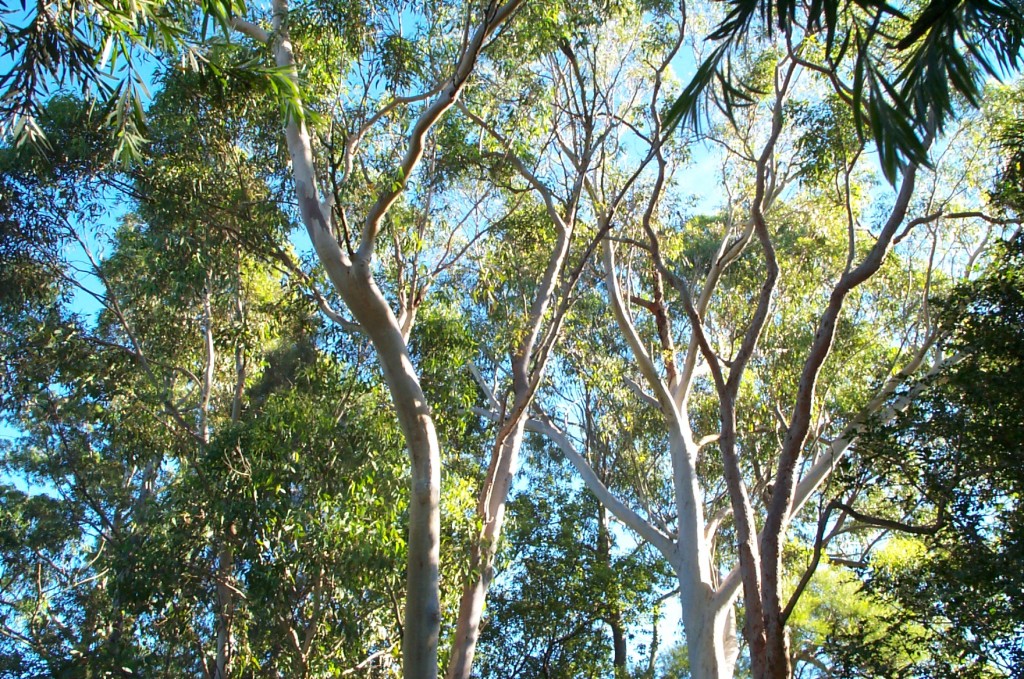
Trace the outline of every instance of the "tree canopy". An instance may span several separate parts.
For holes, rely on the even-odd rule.
[[[0,669],[11,676],[394,677],[639,677],[1014,676],[1024,664],[1020,517],[1021,175],[1020,4],[986,0],[897,6],[868,1],[678,3],[649,0],[583,2],[275,2],[271,3],[43,3],[5,12],[0,201],[0,418]]]

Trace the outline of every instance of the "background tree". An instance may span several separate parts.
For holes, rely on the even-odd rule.
[[[559,7],[551,5],[525,12],[523,25],[494,56],[499,70],[486,81],[485,97],[471,95],[458,108],[475,127],[482,160],[492,163],[492,180],[502,184],[510,198],[529,190],[532,199],[514,198],[521,208],[497,224],[473,275],[478,286],[472,302],[485,307],[484,335],[495,338],[482,362],[495,377],[489,384],[480,369],[474,370],[489,406],[476,411],[495,422],[496,436],[488,471],[481,488],[478,513],[484,527],[470,557],[471,573],[464,590],[448,677],[468,678],[499,541],[505,507],[522,446],[528,414],[561,339],[562,328],[578,293],[576,289],[603,232],[586,216],[585,189],[589,174],[599,170],[600,159],[610,151],[630,94],[637,95],[643,74],[660,82],[679,47],[682,29],[659,6],[642,4]],[[659,19],[641,39],[617,47],[609,40],[608,25],[624,32],[623,19],[633,12],[650,12]],[[614,91],[616,81],[634,72],[638,77],[626,87],[633,91],[614,94],[623,99],[601,102],[591,92]],[[554,162],[533,149],[561,144],[573,158],[573,163]],[[534,123],[524,126],[521,115],[528,106]],[[619,58],[601,63],[614,48]],[[620,642],[618,663],[624,665],[624,651]],[[653,37],[670,25],[667,36]],[[524,91],[532,94],[530,101],[522,101]],[[614,200],[623,200],[625,187]]]
[[[537,466],[519,478],[529,490],[517,494],[509,503],[510,531],[499,570],[501,575],[489,596],[486,621],[480,644],[481,656],[477,665],[482,676],[557,677],[627,677],[650,666],[657,653],[657,642],[633,641],[639,633],[647,641],[658,622],[656,600],[667,579],[663,567],[645,545],[622,544],[609,515],[587,491],[576,488],[571,467],[562,459],[551,459],[550,451],[538,450]]]
[[[266,111],[214,83],[206,89],[190,74],[171,74],[150,118],[161,156],[129,176],[88,163],[81,150],[103,155],[66,122],[70,113],[86,110],[71,101],[55,102],[50,144],[69,138],[68,155],[55,157],[45,174],[25,150],[7,153],[13,210],[7,223],[15,236],[45,223],[50,239],[12,239],[18,261],[5,302],[6,412],[22,434],[5,448],[4,468],[28,487],[6,489],[4,514],[7,555],[4,588],[5,655],[11,667],[30,674],[40,663],[53,673],[128,669],[158,676],[248,676],[257,671],[280,676],[312,676],[349,670],[393,672],[401,625],[394,608],[404,593],[399,562],[405,558],[403,470],[398,433],[381,408],[383,394],[365,362],[366,346],[328,331],[312,315],[317,305],[331,309],[283,242],[286,222],[273,197],[274,176],[259,175],[258,155],[278,150],[243,142],[241,118],[250,124]],[[107,258],[91,253],[100,236],[82,231],[123,190],[137,207],[111,237]],[[452,333],[435,341],[454,353],[461,349]],[[82,312],[82,295],[95,299],[98,312]],[[448,364],[441,349],[431,349],[438,368]],[[38,522],[60,515],[59,532]],[[461,516],[457,493],[449,509]],[[463,533],[455,530],[446,538],[456,544]]]
[[[661,551],[678,573],[691,666],[694,676],[730,675],[735,656],[729,645],[733,598],[743,580],[746,642],[755,676],[785,676],[791,672],[785,627],[794,602],[786,594],[785,538],[799,511],[850,447],[867,416],[894,413],[886,404],[896,387],[922,365],[935,342],[935,329],[923,304],[933,280],[928,264],[886,253],[913,234],[913,228],[953,211],[956,184],[945,186],[945,173],[928,177],[916,166],[909,166],[887,208],[872,208],[870,197],[855,185],[865,150],[844,96],[843,71],[812,62],[817,38],[807,31],[800,42],[778,43],[736,65],[752,92],[763,93],[739,111],[722,98],[723,126],[719,136],[736,169],[724,178],[738,208],[724,217],[705,258],[678,251],[672,237],[685,231],[672,214],[673,184],[664,159],[630,212],[614,213],[604,179],[587,184],[596,215],[619,227],[604,247],[605,298],[646,390],[639,398],[661,412],[669,455],[654,466],[673,469],[675,510],[658,514],[622,503],[602,484],[572,441],[579,433],[558,426],[556,411],[537,418],[532,427],[549,435],[577,465],[591,490],[620,518]],[[806,96],[820,112],[805,121],[814,126],[831,117],[832,143],[817,147],[831,155],[807,158],[812,127],[803,132],[791,106]],[[857,361],[836,366],[878,376],[875,390],[846,387],[842,371],[834,373],[828,356],[842,354],[846,340]],[[718,532],[728,525],[739,547],[737,560],[718,561]],[[879,304],[880,292],[904,274],[913,282],[893,305]],[[671,319],[679,319],[689,349],[677,357]],[[873,231],[858,228],[871,208],[881,211]],[[713,461],[701,448],[717,442],[722,458]],[[678,297],[675,311],[663,300],[669,284]],[[823,188],[810,172],[825,172],[829,182]],[[893,337],[900,337],[904,347],[885,345]]]
[[[1002,676],[1022,666],[1021,609],[1013,561],[1020,557],[1020,480],[1016,454],[1020,433],[1011,414],[1017,407],[1017,383],[1021,360],[1018,350],[1021,330],[1021,246],[1019,228],[1012,238],[1002,243],[978,279],[961,285],[943,303],[943,314],[950,333],[946,349],[959,360],[935,376],[912,406],[896,420],[875,429],[859,450],[860,475],[886,479],[887,493],[869,505],[844,508],[855,521],[890,532],[906,554],[901,560],[872,554],[860,561],[868,599],[892,606],[892,611],[884,620],[884,634],[858,640],[855,630],[834,635],[830,647],[842,676],[863,676],[874,671],[902,675],[954,673],[965,676]],[[1013,147],[999,186],[1001,197],[1014,196],[1016,151]],[[919,658],[894,658],[892,649],[902,646],[919,649]],[[1005,205],[1013,215],[1020,207],[1011,201]]]

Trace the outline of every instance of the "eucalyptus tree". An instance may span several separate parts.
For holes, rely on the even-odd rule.
[[[736,659],[734,600],[743,589],[744,635],[754,676],[788,676],[791,671],[785,626],[797,598],[789,598],[783,547],[792,524],[854,443],[868,418],[889,419],[916,393],[897,390],[930,362],[938,371],[947,359],[932,353],[938,333],[925,301],[946,276],[962,275],[971,251],[954,254],[985,222],[974,215],[984,208],[983,197],[963,190],[979,160],[959,155],[958,130],[939,140],[933,125],[920,141],[937,170],[925,171],[913,160],[902,169],[893,196],[864,187],[872,152],[859,133],[849,94],[856,65],[823,57],[819,46],[826,36],[809,23],[798,34],[753,48],[733,65],[741,85],[724,82],[718,98],[721,122],[706,138],[726,152],[721,214],[702,219],[684,218],[679,185],[659,121],[659,80],[651,81],[653,117],[629,128],[650,156],[624,145],[616,156],[607,155],[585,184],[588,208],[603,233],[603,298],[628,351],[614,360],[632,362],[634,398],[659,412],[663,451],[650,465],[671,473],[670,511],[619,496],[604,484],[573,441],[579,427],[558,423],[559,380],[583,378],[562,371],[529,427],[548,436],[577,467],[590,490],[623,522],[661,551],[677,573],[692,676],[730,676]],[[571,165],[573,150],[564,144],[547,150]],[[630,191],[631,173],[648,162],[651,169]],[[735,556],[723,556],[723,534],[736,541]],[[613,101],[613,91],[599,91],[598,101]],[[745,93],[745,106],[735,103],[736,88]],[[932,254],[921,258],[915,249],[925,244]],[[841,22],[836,31],[856,30]]]
[[[154,187],[169,176],[156,171],[133,179],[103,168],[104,143],[89,128],[95,121],[85,106],[70,100],[51,101],[49,144],[62,143],[48,159],[33,158],[24,150],[5,149],[13,198],[31,205],[35,220],[57,246],[70,242],[80,262],[67,260],[40,238],[33,245],[50,267],[42,288],[47,299],[11,306],[5,352],[12,360],[8,377],[11,397],[4,409],[25,435],[6,462],[21,474],[53,493],[63,493],[67,511],[86,515],[74,523],[83,530],[65,556],[71,560],[92,552],[96,557],[57,569],[53,576],[70,579],[36,593],[42,612],[49,597],[74,596],[72,581],[80,576],[88,592],[113,591],[114,627],[107,646],[132,645],[133,609],[124,599],[133,595],[100,579],[110,570],[127,579],[130,575],[115,565],[136,547],[154,515],[160,488],[174,476],[165,466],[195,463],[194,451],[210,444],[225,378],[218,371],[220,347],[230,347],[235,355],[229,417],[238,419],[246,362],[256,349],[230,330],[246,326],[240,315],[244,298],[254,295],[243,280],[241,254],[212,247],[207,219],[178,205],[177,221],[166,221],[166,194]],[[116,252],[104,260],[96,251],[105,234],[85,231],[114,202],[111,192],[131,185],[146,192],[150,202],[143,207],[145,226],[139,226],[141,214],[126,220],[112,238]],[[176,195],[202,184],[198,171],[193,178],[162,187]],[[100,609],[85,615],[101,625],[108,622]],[[257,228],[273,229],[273,214],[266,214]],[[13,629],[39,622],[14,616]],[[70,637],[90,631],[72,626],[61,631]],[[54,625],[51,615],[43,615],[42,627]],[[209,153],[224,151],[211,139]],[[73,651],[87,661],[80,647]],[[226,663],[223,650],[218,665]]]
[[[44,128],[55,152],[48,161],[23,150],[5,149],[5,243],[13,246],[4,297],[5,413],[22,434],[5,449],[4,468],[29,488],[5,488],[4,658],[25,672],[43,662],[50,672],[128,670],[159,676],[236,676],[258,670],[276,676],[315,676],[337,671],[393,674],[401,624],[394,605],[403,595],[400,561],[405,558],[401,440],[387,413],[385,394],[365,366],[366,345],[334,339],[313,318],[318,306],[333,312],[314,281],[298,267],[284,237],[288,223],[263,160],[278,148],[256,142],[249,126],[275,112],[240,93],[184,72],[168,76],[151,114],[153,158],[129,175],[98,162],[110,149],[81,104],[63,99],[50,104],[54,117]],[[135,206],[106,242],[96,226],[117,198],[124,191]],[[449,332],[443,348],[426,338],[439,365],[459,346]],[[99,310],[86,313],[81,296],[93,298]],[[459,532],[446,536],[456,554]],[[111,250],[104,257],[94,250],[104,241]]]
[[[475,672],[484,677],[608,677],[653,676],[653,668],[659,655],[660,597],[669,577],[663,562],[645,543],[633,544],[624,536],[615,533],[609,512],[575,479],[569,462],[527,442],[529,465],[520,472],[524,490],[509,498],[509,525],[497,566],[499,574],[490,592]],[[591,453],[602,462],[602,474],[610,481],[616,473],[610,447],[595,449]]]
[[[299,214],[323,268],[357,324],[374,345],[408,447],[412,472],[403,655],[405,677],[436,676],[440,621],[439,580],[441,448],[432,412],[409,354],[408,339],[420,294],[410,296],[397,315],[375,280],[375,254],[388,217],[424,160],[429,132],[461,96],[485,48],[522,3],[518,0],[475,7],[438,5],[412,30],[415,40],[401,32],[403,5],[375,15],[370,5],[311,7],[293,11],[285,0],[279,0],[272,5],[270,31],[238,16],[232,27],[248,39],[270,49],[277,69],[288,76],[294,89],[285,112],[285,137]],[[330,108],[338,105],[349,78],[365,77],[353,115],[357,121],[328,139],[331,159],[328,172],[318,169],[298,81],[304,68],[325,68],[329,85],[323,103]],[[405,142],[382,149],[371,177],[366,177],[368,136],[395,114],[412,112],[411,126],[398,134]],[[353,39],[349,53],[323,53],[329,64],[317,66],[315,38],[326,52],[325,42]],[[384,55],[396,57],[382,62],[359,63],[363,48],[377,40]],[[318,12],[323,18],[349,20],[348,32],[331,34],[337,26],[320,26]],[[435,58],[429,65],[412,63],[401,58],[418,52]],[[351,56],[353,63],[329,63],[341,56]],[[308,30],[306,48],[298,41],[303,29]],[[362,183],[362,195],[350,190]],[[396,90],[378,97],[383,88]],[[321,192],[321,186],[340,189]],[[350,232],[350,215],[355,225]]]
[[[476,410],[495,425],[496,433],[490,462],[479,497],[478,517],[483,527],[470,555],[471,574],[464,588],[448,676],[468,679],[483,617],[484,602],[493,574],[507,500],[519,462],[529,411],[557,349],[566,318],[578,294],[577,287],[601,237],[601,230],[588,213],[585,184],[615,146],[621,118],[629,114],[644,76],[660,82],[680,44],[681,26],[665,15],[660,4],[603,5],[562,7],[556,4],[525,10],[523,26],[493,51],[494,68],[483,74],[480,94],[470,93],[459,108],[470,126],[467,141],[476,145],[483,160],[493,164],[493,179],[517,199],[520,209],[495,225],[497,237],[475,262],[473,302],[485,306],[486,335],[495,338],[488,348],[490,369],[473,368],[488,405]],[[639,16],[646,12],[659,20],[646,25],[631,24],[646,36],[617,50],[604,27],[634,13]],[[621,78],[624,88],[614,100],[604,101],[579,93],[609,90]],[[559,162],[540,150],[561,144],[573,162]],[[523,125],[523,111],[529,111],[531,125]]]
[[[514,2],[502,7],[487,6],[482,24],[450,55],[458,65],[453,81],[441,82],[450,75],[381,60],[353,67],[369,84],[350,103],[335,103],[331,89],[348,90],[349,82],[329,82],[324,95],[313,88],[305,107],[329,115],[338,107],[356,123],[340,120],[320,134],[332,190],[323,203],[317,190],[315,159],[294,95],[290,103],[287,136],[301,215],[331,281],[379,354],[412,455],[414,500],[411,523],[409,582],[404,640],[406,673],[433,672],[438,618],[436,585],[438,442],[406,345],[418,308],[436,275],[406,267],[410,258],[436,256],[421,227],[416,240],[407,244],[392,219],[400,195],[423,158],[443,175],[469,146],[449,136],[447,145],[429,143],[426,134],[459,96],[485,40],[519,5]],[[525,415],[542,378],[575,283],[597,241],[592,233],[581,241],[577,205],[592,163],[598,163],[610,133],[604,117],[621,115],[629,103],[576,105],[570,98],[592,78],[615,79],[616,73],[583,65],[568,43],[584,38],[586,33],[558,26],[571,12],[545,7],[530,15],[525,28],[508,30],[491,50],[497,72],[512,75],[538,95],[537,114],[551,118],[555,131],[587,128],[585,135],[569,142],[578,158],[574,167],[544,168],[542,177],[518,148],[545,141],[539,130],[506,130],[512,108],[492,106],[498,76],[484,83],[491,93],[486,110],[463,107],[487,160],[500,159],[524,185],[540,193],[536,205],[519,206],[493,223],[503,236],[499,249],[522,248],[513,230],[543,225],[554,233],[554,242],[537,242],[537,287],[525,282],[532,275],[520,266],[513,279],[497,281],[496,297],[525,293],[530,302],[522,320],[505,313],[495,334],[508,346],[495,346],[494,353],[510,355],[511,401],[501,409],[498,392],[483,386],[499,424],[489,467],[480,495],[478,513],[482,528],[470,554],[470,576],[464,589],[448,675],[468,677],[501,526],[505,503],[522,442]],[[272,45],[279,68],[295,68],[287,38],[287,7],[276,6],[272,34],[236,20],[235,27],[247,37]],[[393,289],[399,313],[391,312],[372,277],[374,251],[387,214],[395,243],[394,256],[383,263],[383,271],[397,278]],[[401,160],[378,139],[405,106],[430,101],[412,120],[411,144]],[[538,76],[512,70],[525,54],[538,59],[554,51],[550,62],[572,81],[564,87],[539,83]],[[417,42],[446,55],[442,38],[452,21],[443,10],[432,16],[407,48],[415,49]],[[423,94],[382,100],[376,111],[368,101],[375,81],[406,89],[420,84]],[[649,70],[660,79],[680,41],[664,40],[651,50],[659,62]],[[410,202],[428,206],[437,194],[429,174],[408,196]],[[366,157],[382,168],[397,163],[396,173],[381,172],[372,179],[384,186],[375,190],[364,178]],[[324,37],[297,13],[298,40]],[[349,230],[348,217],[353,210],[366,210],[361,234]],[[576,21],[585,29],[600,24],[601,12],[597,7],[592,15]],[[555,92],[555,104],[545,108],[541,86]],[[435,272],[450,266],[445,250]],[[401,34],[386,36],[394,45],[403,46]],[[313,44],[308,42],[300,50],[313,57]],[[544,186],[549,177],[562,186],[557,189]],[[519,98],[505,86],[500,95]],[[629,57],[627,66],[635,67],[640,57]],[[486,282],[494,269],[477,275]],[[596,63],[594,48],[585,56]],[[677,39],[682,27],[671,24]],[[442,125],[438,135],[452,134]]]
[[[481,671],[500,677],[500,666],[515,667],[521,676],[654,676],[663,628],[660,602],[675,595],[671,575],[664,560],[650,545],[623,532],[612,515],[574,475],[571,463],[535,436],[528,442],[530,458],[510,507],[512,531],[500,561],[500,577],[494,599],[488,603]],[[580,382],[558,381],[558,419],[573,422],[581,438],[581,450],[604,485],[639,503],[655,504],[667,493],[666,475],[652,473],[644,458],[646,446],[658,436],[656,423],[647,411],[630,400],[614,398],[628,390],[624,372],[611,356],[622,350],[621,339],[605,326],[594,326],[591,316],[602,308],[598,293],[584,291],[595,284],[593,271],[588,272],[581,283],[582,290],[568,317],[553,371],[582,371]]]
[[[1009,459],[1019,440],[1018,420],[1005,414],[1016,409],[1017,389],[1003,390],[1016,382],[1020,359],[1013,339],[1019,332],[1020,234],[996,248],[995,256],[978,279],[958,287],[948,299],[943,322],[951,330],[947,348],[961,356],[926,383],[916,401],[893,421],[867,430],[851,460],[836,476],[835,498],[827,503],[830,512],[846,519],[841,531],[819,532],[813,550],[826,553],[833,564],[846,564],[856,569],[853,596],[871,615],[838,617],[824,622],[825,642],[806,651],[815,664],[834,676],[949,676],[982,677],[1012,676],[1020,665],[1022,624],[1017,569],[1008,565],[1020,558],[1019,465]],[[848,555],[851,536],[864,535],[863,545]],[[856,491],[865,485],[878,488],[872,492]],[[819,606],[829,604],[815,594]]]
[[[256,49],[212,48],[197,54],[186,46],[201,41],[205,26],[194,32],[187,8],[149,7],[137,17],[144,22],[166,10],[182,9],[181,35],[187,61],[219,76],[229,73],[242,80],[254,70],[268,75],[271,87],[283,90],[284,146],[291,158],[288,173],[296,190],[299,220],[305,224],[320,262],[356,322],[340,318],[321,297],[322,308],[336,323],[369,336],[379,357],[409,449],[412,467],[406,624],[402,625],[407,676],[435,675],[440,616],[438,580],[440,448],[435,424],[408,347],[413,324],[431,282],[451,265],[455,254],[424,233],[431,215],[426,214],[408,238],[398,232],[397,204],[426,156],[434,163],[437,157],[427,134],[461,95],[484,49],[522,2],[515,0],[504,5],[492,3],[485,6],[434,5],[411,28],[403,29],[407,6],[381,8],[365,3],[305,6],[293,11],[284,1],[274,4],[268,17],[253,7],[247,14],[234,7],[210,6],[222,27]],[[135,37],[135,25],[93,24],[89,16],[75,41],[94,51],[95,43]],[[378,241],[383,234],[394,236],[395,256],[375,264]],[[413,200],[429,206],[434,195],[430,186],[414,185]],[[79,54],[73,51],[52,57],[56,68],[73,68]],[[33,75],[38,65],[27,51],[14,72]],[[34,90],[18,87],[11,101],[30,100]],[[396,276],[396,283],[379,287],[374,276]],[[362,226],[349,233],[349,216],[359,213]],[[94,83],[102,76],[95,69],[83,74],[83,82]],[[449,247],[461,228],[457,223],[445,234]],[[420,256],[437,258],[426,272],[421,267]],[[246,69],[236,69],[235,55],[245,59]],[[396,296],[397,308],[391,308],[384,292]],[[65,31],[73,18],[56,22]]]
[[[835,511],[848,513],[851,523],[888,534],[899,549],[864,550],[856,557],[871,604],[891,607],[876,635],[859,639],[854,630],[836,635],[825,649],[841,676],[903,672],[981,676],[1012,675],[1024,656],[1020,641],[1022,625],[1016,570],[1006,566],[1020,557],[1020,469],[1013,459],[1020,437],[1018,418],[1009,415],[1018,410],[1021,318],[1021,267],[1019,143],[1020,106],[1018,86],[988,90],[985,123],[1005,139],[1003,167],[993,193],[1002,221],[1015,226],[1012,234],[976,265],[977,276],[953,289],[940,300],[936,311],[948,334],[945,350],[960,357],[926,384],[917,400],[893,422],[871,428],[856,454],[856,460],[840,476],[845,497],[832,503]],[[886,493],[847,494],[850,488],[875,483],[885,478]],[[913,648],[916,654],[909,659],[895,651],[901,647]]]
[[[448,673],[468,675],[524,429],[542,431],[572,461],[599,502],[663,554],[677,574],[693,675],[726,676],[734,664],[734,599],[744,589],[745,635],[755,676],[782,676],[790,671],[784,627],[795,600],[783,604],[785,538],[799,511],[827,479],[870,416],[887,419],[917,392],[897,389],[926,363],[937,333],[924,298],[943,278],[931,272],[950,242],[949,226],[981,208],[976,196],[923,167],[957,168],[959,148],[939,136],[957,110],[947,84],[971,99],[973,66],[930,48],[939,37],[957,42],[961,2],[948,12],[936,5],[913,20],[878,5],[813,4],[805,16],[791,3],[738,3],[712,38],[725,40],[683,94],[686,110],[712,82],[719,115],[707,140],[728,157],[717,214],[688,216],[681,169],[691,137],[673,136],[661,117],[672,101],[672,64],[686,36],[684,8],[660,2],[577,8],[537,7],[515,0],[502,4],[313,3],[294,7],[277,0],[269,8],[209,7],[235,42],[183,53],[254,100],[269,86],[281,95],[280,115],[249,111],[247,136],[218,150],[225,167],[254,172],[250,146],[283,136],[283,142],[257,159],[271,168],[239,203],[273,214],[282,195],[295,196],[289,213],[302,223],[333,293],[307,292],[336,327],[369,340],[383,373],[411,462],[405,615],[401,628],[405,676],[435,676],[443,607],[439,583],[441,450],[461,447],[454,410],[435,408],[451,390],[473,403],[448,353],[439,358],[431,339],[466,338],[457,326],[470,317],[496,338],[485,350],[498,378],[489,381],[483,362],[473,366],[486,406],[475,411],[497,426],[481,494]],[[586,383],[587,364],[557,356],[559,333],[591,256],[601,249],[599,298],[619,339],[605,357],[627,386],[602,384],[604,402],[620,404],[600,417],[649,407],[647,433],[619,458],[646,461],[631,487],[598,472],[573,441],[586,429],[558,420],[563,384]],[[178,405],[183,373],[162,385],[151,366],[147,380],[175,425],[211,449],[219,445],[213,412],[219,350],[212,317],[221,279],[213,276],[188,287],[203,348],[194,356],[198,422],[191,422]],[[308,278],[284,246],[250,241],[244,231],[254,218],[226,218],[218,251],[205,231],[186,233],[180,253],[238,262],[240,246],[274,259],[296,277]],[[1016,64],[1015,15],[995,2],[997,58]],[[889,61],[889,48],[875,38],[890,27],[939,61]],[[232,647],[232,578],[220,577],[216,596],[219,646]],[[780,30],[753,38],[741,54],[739,38],[760,7],[778,9]],[[216,561],[228,575],[242,547],[227,520],[218,526]],[[891,197],[863,182],[872,147],[897,191]],[[911,86],[896,92],[888,67],[908,82],[946,86],[933,106]],[[324,585],[296,586],[286,604],[301,618],[307,593],[325,602]],[[244,423],[229,413],[227,432],[256,451],[267,432],[256,422],[250,439],[235,430]],[[252,375],[243,352],[229,381],[238,404]],[[115,309],[108,309],[128,337],[129,356],[150,364]],[[189,40],[201,40],[188,9],[177,8]],[[296,639],[320,639],[312,622],[290,628]],[[310,645],[299,640],[295,665],[308,667]],[[468,300],[453,291],[459,279],[478,287]],[[45,270],[45,260],[19,258],[25,272]],[[218,182],[222,176],[195,162],[189,171]],[[166,183],[169,193],[193,190],[180,176]],[[136,28],[101,24],[100,38]],[[922,260],[910,247],[924,243],[936,256]],[[738,82],[713,74],[732,63]],[[479,259],[455,273],[478,242]],[[171,197],[160,207],[166,217],[180,211]],[[284,518],[273,540],[295,534]],[[287,506],[270,503],[269,516],[288,516]],[[485,167],[488,173],[467,181],[467,167]],[[204,263],[191,260],[176,264],[194,274]],[[735,556],[722,555],[730,536],[739,546]],[[589,324],[602,325],[608,318],[590,309]],[[229,651],[213,664],[228,673]],[[468,362],[470,341],[454,353]],[[182,199],[184,220],[196,206]]]

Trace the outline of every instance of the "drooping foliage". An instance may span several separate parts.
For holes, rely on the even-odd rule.
[[[815,0],[807,4],[788,0],[737,0],[727,3],[724,17],[706,38],[714,46],[667,114],[671,125],[685,118],[696,122],[705,93],[717,84],[726,110],[749,106],[759,91],[756,85],[737,77],[732,61],[747,48],[749,35],[815,36],[815,42],[850,107],[860,136],[873,140],[879,151],[882,170],[891,184],[907,163],[928,164],[927,141],[957,116],[959,100],[979,108],[986,79],[1008,76],[1018,69],[1024,56],[1024,12],[1014,0],[933,0],[920,6],[902,7],[875,0]]]

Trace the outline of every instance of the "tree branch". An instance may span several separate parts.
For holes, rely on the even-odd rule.
[[[410,177],[422,159],[427,135],[448,109],[455,104],[475,67],[486,40],[525,0],[510,0],[504,5],[496,9],[493,3],[487,9],[484,19],[465,48],[453,74],[438,96],[419,116],[409,136],[409,145],[403,159],[396,170],[396,176],[389,178],[366,216],[356,256],[365,261],[371,258],[382,220],[392,205],[404,191]]]
[[[667,556],[671,554],[674,548],[674,544],[670,537],[655,527],[616,497],[604,484],[588,461],[578,452],[569,437],[546,418],[540,419],[535,417],[527,420],[526,427],[529,431],[541,434],[557,445],[564,455],[577,470],[589,490],[621,521]],[[492,420],[497,420],[497,413],[479,408],[474,408],[473,412]]]

